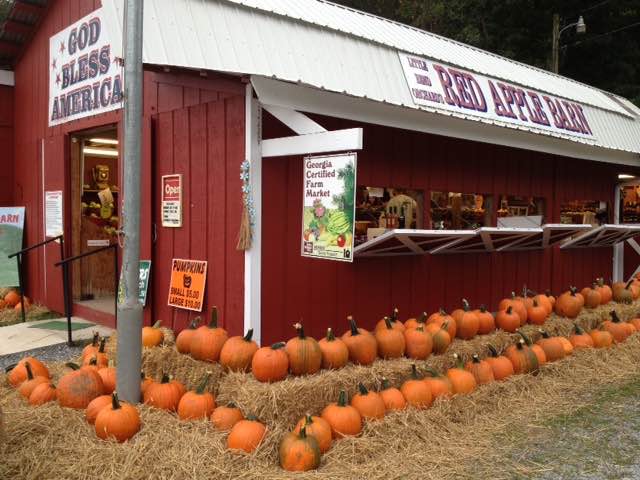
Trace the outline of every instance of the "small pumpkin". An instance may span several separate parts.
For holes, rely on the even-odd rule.
[[[588,334],[577,324],[574,324],[574,332],[569,339],[574,348],[574,349],[587,348],[594,348],[594,343],[592,337]]]
[[[289,369],[289,358],[284,349],[286,343],[282,342],[278,342],[268,347],[263,347],[257,350],[252,359],[252,372],[255,378],[261,382],[273,382],[282,380],[287,377]]]
[[[461,301],[463,305],[462,310],[454,319],[456,321],[457,327],[456,325],[457,336],[462,339],[472,339],[478,332],[480,323],[476,314],[470,309],[470,306],[466,298]]]
[[[135,406],[124,402],[120,402],[115,391],[112,395],[112,404],[100,410],[95,421],[95,430],[98,437],[104,439],[113,438],[121,443],[133,437],[140,429],[141,424],[139,412]]]
[[[116,375],[117,373],[116,368],[111,365],[109,366],[98,369],[98,373],[103,381],[104,391],[105,395],[110,395],[116,388],[116,382],[117,380]]]
[[[305,335],[302,324],[296,323],[294,326],[297,332],[297,336],[289,340],[285,346],[285,350],[289,358],[289,366],[290,372],[294,375],[299,375],[312,374],[319,371],[322,363],[322,354],[317,341],[313,338]]]
[[[191,352],[191,343],[193,339],[196,329],[201,321],[201,317],[197,316],[189,323],[188,327],[182,330],[177,336],[175,340],[176,349],[179,353],[188,354]]]
[[[390,317],[384,317],[377,322],[374,332],[380,329],[384,329],[388,328],[386,324],[386,318],[389,318],[391,324],[393,329],[398,330],[401,332],[405,331],[406,327],[399,319],[399,312],[398,308],[394,308]]]
[[[558,337],[551,337],[545,330],[539,329],[539,333],[543,336],[536,342],[543,350],[547,361],[551,362],[562,359],[565,355],[565,351],[564,347],[562,343]]]
[[[337,403],[332,403],[326,406],[321,413],[321,417],[328,422],[331,427],[333,438],[342,438],[346,436],[354,436],[359,434],[362,429],[362,417],[356,408],[347,404],[347,398],[345,390],[341,390],[338,399]]]
[[[558,315],[569,318],[576,318],[582,309],[583,300],[581,295],[579,296],[575,287],[570,287],[569,291],[565,292],[559,296],[555,305],[555,310]]]
[[[538,358],[531,348],[526,345],[524,339],[519,339],[517,343],[508,347],[505,351],[504,355],[510,360],[514,368],[514,373],[518,374],[534,372],[538,370],[539,366]]]
[[[501,310],[497,313],[496,318],[496,326],[501,329],[507,332],[511,333],[515,333],[521,324],[520,316],[514,311],[513,305],[509,305],[505,310]]]
[[[98,351],[100,343],[100,338],[98,332],[93,332],[92,342],[84,347],[81,355],[81,359],[84,363],[85,358],[94,356]]]
[[[224,328],[218,327],[218,311],[216,306],[213,306],[211,312],[211,319],[209,325],[203,325],[196,329],[191,340],[191,355],[194,359],[210,362],[217,362],[224,344],[228,338],[228,333]]]
[[[610,311],[611,320],[604,321],[602,325],[603,329],[609,332],[612,336],[615,343],[620,343],[625,341],[629,335],[629,331],[625,325],[625,322],[621,321],[616,311],[614,310]]]
[[[85,418],[89,424],[95,424],[96,419],[99,412],[104,408],[112,404],[112,394],[106,394],[97,397],[90,402],[85,411]]]
[[[487,311],[485,306],[481,305],[478,310],[474,310],[479,322],[478,334],[488,334],[494,331],[496,327],[495,319],[491,312]]]
[[[404,335],[406,350],[406,356],[413,359],[420,360],[424,360],[430,356],[433,350],[433,342],[432,335],[428,332],[427,332],[423,326],[420,326],[415,328],[405,330]]]
[[[362,365],[369,365],[373,363],[377,356],[377,342],[375,336],[365,329],[357,327],[355,320],[352,316],[348,316],[347,319],[349,323],[350,329],[342,335],[342,339],[348,349],[350,360],[354,363]]]
[[[24,398],[28,399],[35,388],[39,385],[45,383],[49,383],[50,379],[46,377],[40,376],[34,377],[33,372],[31,366],[29,362],[25,362],[25,367],[27,371],[27,379],[18,386],[18,391]]]
[[[204,391],[209,381],[210,373],[206,372],[196,390],[187,392],[180,398],[177,409],[178,417],[182,420],[197,420],[207,418],[211,416],[216,406],[215,401],[215,397],[211,392]]]
[[[485,361],[491,366],[495,380],[500,381],[513,375],[514,373],[514,367],[511,361],[507,357],[498,354],[498,352],[494,346],[490,344],[488,347],[491,356],[486,358]]]
[[[359,393],[353,396],[351,400],[351,405],[357,409],[363,419],[380,419],[384,417],[386,411],[383,399],[378,392],[370,391],[360,382],[358,386]]]
[[[477,388],[477,381],[472,373],[464,369],[464,363],[458,354],[454,353],[453,357],[457,365],[447,370],[447,376],[451,382],[452,386],[452,390],[454,394],[469,394]]]
[[[633,279],[626,283],[622,282],[617,282],[612,285],[613,299],[615,302],[620,303],[629,304],[633,302],[634,298],[634,294],[631,288],[632,283]]]
[[[219,430],[228,431],[238,422],[244,419],[244,417],[240,409],[236,407],[232,402],[226,406],[218,406],[213,411],[210,418],[214,426]]]
[[[85,357],[82,363],[83,365],[87,365],[91,364],[91,360],[95,358],[95,363],[99,368],[108,366],[109,359],[105,352],[105,346],[106,338],[102,338],[99,346],[98,351],[89,356]]]
[[[14,310],[17,312],[21,312],[24,304],[24,306],[25,312],[29,310],[31,306],[31,303],[28,297],[24,296],[23,300],[21,303],[20,301],[14,306]]]
[[[547,316],[551,314],[553,311],[553,304],[551,300],[554,297],[550,297],[545,294],[538,294],[533,297],[533,300],[536,302],[546,310]],[[555,298],[554,301],[555,303]]]
[[[627,322],[634,326],[636,331],[640,331],[640,318],[634,318],[630,320]]]
[[[342,339],[336,338],[332,329],[328,327],[326,336],[318,342],[322,356],[322,368],[327,369],[336,369],[344,367],[348,363],[349,357],[349,351]]]
[[[4,297],[4,301],[8,308],[9,307],[15,307],[20,301],[20,295],[14,290],[9,290]]]
[[[429,408],[433,400],[431,389],[423,380],[419,378],[415,364],[412,364],[411,377],[403,383],[400,389],[408,404],[419,409],[424,409]]]
[[[321,453],[325,453],[330,449],[332,441],[332,432],[331,427],[326,420],[319,416],[314,416],[307,414],[303,418],[299,420],[294,429],[293,432],[297,434],[305,427],[307,437],[308,436],[314,437],[317,441]]]
[[[596,290],[600,293],[601,297],[601,304],[603,305],[608,303],[613,299],[613,293],[612,288],[605,284],[603,278],[598,278],[596,281]]]
[[[251,454],[261,443],[265,435],[266,431],[265,425],[257,420],[254,416],[250,415],[246,419],[238,421],[232,428],[227,438],[227,447],[231,450],[241,450]]]
[[[307,471],[316,469],[320,465],[321,453],[318,442],[315,437],[306,434],[306,426],[302,426],[298,433],[294,432],[289,434],[284,437],[279,446],[279,459],[281,467],[285,470],[290,471]]]
[[[602,298],[601,293],[597,290],[595,282],[590,289],[590,287],[586,287],[582,289],[581,294],[585,300],[585,307],[591,309],[598,307],[602,302]]]
[[[44,404],[53,401],[57,400],[57,390],[54,384],[50,383],[44,383],[35,387],[29,398],[29,403],[34,406]]]
[[[172,411],[176,411],[185,389],[182,385],[175,381],[171,381],[169,375],[164,373],[160,382],[154,382],[147,387],[143,397],[145,404],[161,409]]]
[[[611,346],[614,341],[612,334],[608,331],[600,329],[594,329],[589,334],[593,341],[595,348],[607,348]]]
[[[532,305],[528,307],[527,311],[528,321],[532,324],[536,325],[540,325],[544,324],[548,316],[548,312],[546,308],[538,303],[538,301],[534,298],[532,302]]]
[[[421,326],[426,326],[427,320],[427,314],[426,312],[422,312],[418,318],[411,318],[407,320],[404,324],[406,330],[414,328],[417,328]]]
[[[519,316],[520,326],[525,324],[527,320],[527,314],[526,307],[522,299],[516,296],[515,292],[511,292],[511,298],[506,298],[501,300],[498,306],[498,311],[507,310],[510,305],[513,311]]]
[[[452,339],[448,331],[448,322],[446,322],[440,326],[436,323],[428,325],[427,330],[432,336],[433,349],[433,353],[437,354],[441,354],[445,352],[448,348],[451,343]]]
[[[11,386],[16,387],[26,380],[28,375],[25,364],[28,362],[32,371],[33,377],[43,377],[50,378],[50,374],[48,368],[40,361],[35,358],[28,356],[20,360],[17,364],[8,366],[5,370],[8,374],[7,379]]]
[[[427,368],[427,376],[424,377],[424,382],[429,386],[434,402],[438,397],[446,398],[453,395],[453,387],[451,382],[447,376],[441,374],[433,369]]]
[[[97,371],[93,366],[87,365],[81,367],[72,363],[66,364],[72,371],[61,377],[58,383],[57,390],[57,399],[60,406],[78,409],[85,409],[93,399],[103,394],[104,390],[104,386],[101,378]]]
[[[476,381],[477,385],[481,385],[489,383],[495,381],[493,370],[490,364],[485,360],[481,360],[477,354],[472,354],[472,361],[466,363],[465,368],[468,371],[472,374]]]
[[[377,328],[375,332],[375,337],[377,342],[378,352],[378,356],[385,359],[390,359],[402,357],[404,354],[406,345],[405,340],[404,331],[394,328],[389,317],[385,317],[386,328]]]
[[[539,367],[547,363],[547,360],[545,352],[542,347],[538,344],[534,344],[530,338],[520,330],[518,330],[518,334],[521,336],[525,343],[535,355],[538,361],[538,367]]]
[[[231,371],[246,371],[250,368],[253,356],[258,349],[257,343],[252,340],[253,333],[253,329],[249,329],[244,336],[235,336],[228,339],[224,344],[220,353],[219,362],[222,366]]]
[[[566,337],[560,336],[558,337],[557,337],[563,346],[565,354],[565,356],[568,356],[572,354],[574,349],[573,346],[569,340]]]
[[[143,327],[142,332],[142,343],[143,347],[153,347],[161,345],[164,339],[164,334],[160,328],[161,324],[161,320],[157,320],[152,326],[147,326]]]
[[[380,393],[386,409],[388,411],[404,410],[406,407],[406,400],[402,393],[398,388],[392,387],[386,377],[382,377],[382,389]]]
[[[455,321],[451,315],[448,315],[446,311],[442,308],[440,308],[439,311],[432,314],[428,317],[427,322],[428,325],[435,323],[437,326],[441,326],[446,323],[447,327],[447,331],[452,339],[456,337],[457,329],[457,325]]]

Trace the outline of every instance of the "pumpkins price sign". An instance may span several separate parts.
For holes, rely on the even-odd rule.
[[[172,263],[168,305],[179,308],[201,312],[203,307],[204,294],[206,282],[207,265],[207,261],[192,260],[184,259],[173,259]]]
[[[355,210],[356,152],[336,155],[304,157],[303,184],[303,208],[301,254],[308,257],[322,258],[331,260],[352,262],[352,258]]]

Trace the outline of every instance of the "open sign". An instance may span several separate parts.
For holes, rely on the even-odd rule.
[[[162,176],[161,200],[162,206],[162,227],[182,227],[182,174],[173,174]]]

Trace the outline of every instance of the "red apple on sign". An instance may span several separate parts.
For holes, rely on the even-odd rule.
[[[337,238],[337,245],[342,248],[346,243],[346,238],[344,234],[340,234]]]

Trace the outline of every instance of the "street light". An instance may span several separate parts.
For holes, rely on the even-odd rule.
[[[559,70],[559,49],[560,37],[563,32],[570,28],[575,27],[576,33],[579,34],[584,34],[586,31],[586,24],[582,16],[579,16],[578,21],[567,25],[560,30],[560,19],[559,14],[554,14],[553,17],[552,46],[552,71],[557,74]]]

